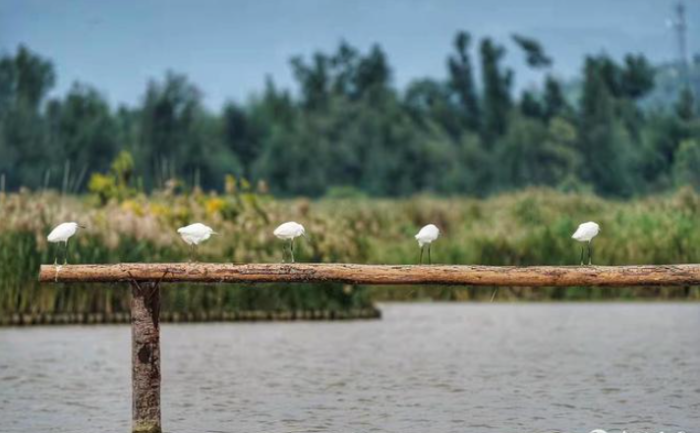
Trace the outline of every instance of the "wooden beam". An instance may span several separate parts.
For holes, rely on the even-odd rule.
[[[125,263],[109,265],[42,265],[39,278],[40,282],[75,283],[110,283],[131,281],[150,282],[225,283],[308,283],[332,282],[373,285],[409,285],[424,284],[490,286],[680,286],[700,285],[700,264],[627,266],[558,266],[516,267],[441,265],[369,265],[347,264],[250,264],[244,265],[205,263]]]

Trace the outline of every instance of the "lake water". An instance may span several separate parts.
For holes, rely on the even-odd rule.
[[[163,425],[166,432],[236,432],[259,433],[342,432],[560,432],[587,433],[596,428],[614,432],[700,432],[700,304],[668,304],[382,304],[384,318],[379,321],[353,322],[167,324],[162,327]],[[0,431],[4,433],[49,432],[130,432],[130,331],[128,325],[0,328]]]

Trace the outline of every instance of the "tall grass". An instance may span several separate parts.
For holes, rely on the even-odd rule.
[[[69,259],[73,263],[94,263],[187,261],[188,249],[178,237],[175,228],[194,221],[206,222],[222,234],[200,247],[200,260],[241,263],[281,261],[283,245],[271,232],[280,221],[295,220],[305,225],[309,238],[298,243],[297,260],[308,262],[416,263],[419,251],[412,235],[425,223],[435,223],[442,229],[442,237],[433,245],[433,262],[451,264],[520,265],[556,265],[577,264],[581,247],[569,237],[581,221],[596,220],[603,230],[594,243],[597,265],[688,263],[700,261],[700,196],[688,188],[671,195],[624,201],[606,200],[590,195],[565,194],[549,190],[529,190],[482,200],[463,198],[441,199],[422,197],[398,200],[341,199],[277,201],[268,196],[245,193],[223,195],[196,193],[184,195],[162,193],[99,206],[90,197],[60,196],[51,192],[0,194],[0,314],[14,312],[118,312],[128,310],[126,291],[120,287],[38,286],[36,279],[39,263],[52,263],[56,248],[45,241],[46,233],[58,222],[75,220],[89,227],[70,241]],[[191,286],[171,287],[164,290],[163,308],[168,311],[271,309],[277,310],[361,308],[378,299],[488,299],[492,293],[489,289],[428,287],[394,289],[353,287],[338,285],[314,286],[309,285],[241,287],[221,285],[211,287]],[[500,299],[700,298],[698,288],[589,289],[585,288],[499,290]]]

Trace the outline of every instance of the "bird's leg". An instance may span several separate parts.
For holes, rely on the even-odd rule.
[[[66,240],[64,244],[64,265],[68,264],[67,263],[68,245],[68,241]]]
[[[420,249],[419,264],[422,264],[423,250],[423,246],[421,246]]]
[[[589,266],[592,265],[592,241],[589,241],[589,247],[588,245],[589,255]]]
[[[581,252],[580,263],[582,267],[584,264],[583,257],[584,259],[584,247],[582,244],[581,248]]]
[[[54,266],[57,266],[58,262],[58,257],[60,246],[55,244],[53,245],[55,245],[53,249],[54,249],[54,255],[55,257]]]
[[[431,255],[431,244],[428,244],[428,258],[429,264],[432,264]]]
[[[283,263],[286,263],[287,249],[287,244],[285,243],[281,245],[283,245],[283,256],[282,254]]]
[[[293,263],[295,262],[294,257],[294,238],[292,238],[290,242],[290,246],[291,262]]]

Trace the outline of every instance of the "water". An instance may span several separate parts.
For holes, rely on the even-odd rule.
[[[384,320],[367,322],[216,324],[164,325],[162,329],[163,423],[167,432],[245,432],[249,433],[316,432],[590,432],[594,427],[616,432],[700,432],[700,304],[391,304],[382,306]],[[0,432],[127,432],[130,426],[130,332],[127,325],[48,327],[0,329]]]

